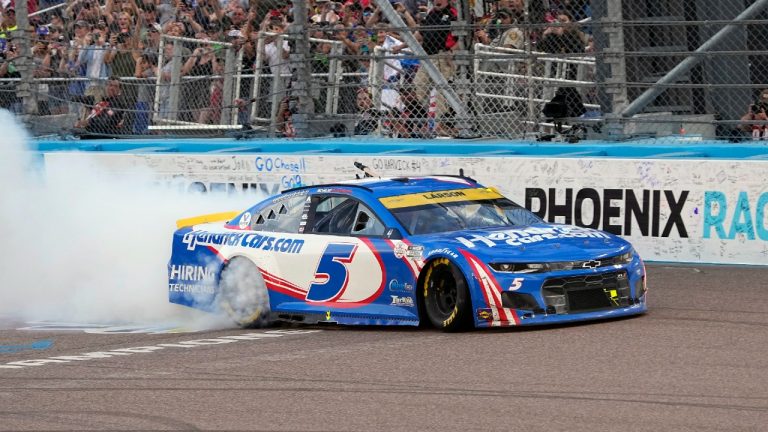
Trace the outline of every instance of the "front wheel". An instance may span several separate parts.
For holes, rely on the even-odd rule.
[[[219,286],[219,305],[240,327],[262,327],[269,324],[270,307],[269,296],[266,285],[260,272],[254,263],[245,258],[234,258],[228,262],[221,274]]]
[[[427,316],[433,325],[437,328],[448,332],[464,330],[472,324],[471,301],[466,281],[460,270],[447,259],[441,258],[430,263],[426,271],[422,292],[422,296]]]

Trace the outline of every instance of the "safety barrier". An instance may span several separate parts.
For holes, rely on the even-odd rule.
[[[69,142],[37,142],[51,176],[64,175],[75,160],[85,159],[109,172],[123,175],[137,169],[157,182],[184,190],[252,195],[254,201],[288,188],[351,179],[360,172],[353,163],[361,162],[378,175],[399,177],[463,173],[486,185],[498,187],[505,195],[548,220],[610,231],[629,239],[646,260],[660,261],[767,265],[768,242],[768,147],[759,145],[724,145],[713,142],[697,144],[681,141],[675,146],[649,142],[632,146],[613,142],[538,146],[534,143],[402,140],[283,140],[234,141],[230,140],[149,140]],[[61,152],[65,149],[92,150],[84,152]]]

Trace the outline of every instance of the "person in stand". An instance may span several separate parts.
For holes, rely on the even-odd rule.
[[[768,123],[752,123],[756,121],[764,122],[768,121],[768,89],[764,89],[760,94],[759,99],[748,107],[748,111],[743,115],[741,119],[745,124],[741,127],[747,132],[751,132],[753,140],[768,140]]]
[[[133,126],[133,133],[139,135],[148,133],[151,120],[151,116],[155,98],[155,86],[153,81],[157,77],[158,69],[158,62],[157,55],[152,52],[148,52],[141,55],[135,65],[134,77],[140,79],[137,88],[137,96],[135,108],[135,120]]]
[[[102,100],[94,105],[89,114],[74,126],[84,129],[85,133],[91,137],[100,136],[111,136],[126,133],[124,129],[124,115],[128,107],[122,95],[121,83],[117,77],[110,77],[105,88],[105,95]]]

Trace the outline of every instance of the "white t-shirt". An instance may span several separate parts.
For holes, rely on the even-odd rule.
[[[387,82],[393,77],[397,76],[402,68],[400,61],[396,59],[392,58],[388,58],[385,60],[384,73],[384,78]],[[402,44],[403,43],[389,35],[387,35],[382,45],[384,49],[389,51],[394,47]]]
[[[283,58],[283,54],[290,49],[288,41],[283,40],[283,51],[279,50],[275,41],[268,43],[264,47],[267,63],[269,66],[272,73],[284,75],[292,73],[290,68],[289,59]]]

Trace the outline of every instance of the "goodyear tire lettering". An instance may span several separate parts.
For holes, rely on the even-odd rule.
[[[463,329],[474,319],[471,308],[471,301],[464,276],[448,258],[437,258],[426,266],[422,300],[427,317],[434,326],[445,331],[455,331]]]

